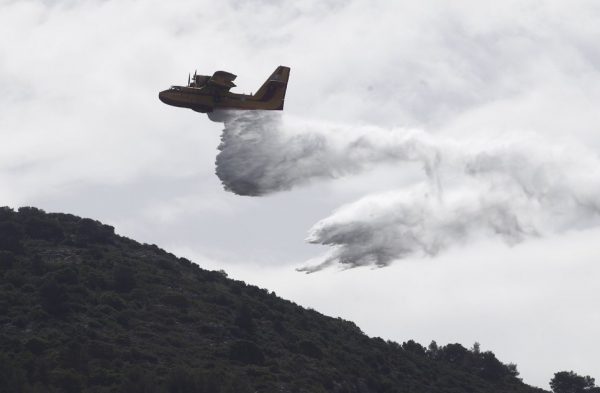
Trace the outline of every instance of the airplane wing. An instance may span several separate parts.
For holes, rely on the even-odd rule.
[[[230,91],[228,90],[236,86],[232,81],[236,79],[236,75],[223,71],[216,71],[210,79],[208,80],[207,85],[215,88],[222,91]]]

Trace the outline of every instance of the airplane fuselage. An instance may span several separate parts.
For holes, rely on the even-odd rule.
[[[218,109],[260,110],[278,110],[283,109],[283,102],[275,100],[269,100],[264,97],[260,99],[252,95],[240,94],[229,92],[222,94],[213,91],[209,88],[205,87],[200,88],[180,86],[173,86],[172,88],[159,92],[159,99],[164,103],[172,106],[188,108],[198,112],[205,113]]]
[[[166,104],[177,107],[188,108],[198,112],[207,113],[222,109],[245,110],[283,110],[285,95],[290,71],[289,67],[279,66],[263,85],[259,88],[255,95],[233,93],[228,90],[236,85],[232,82],[236,76],[224,71],[216,71],[212,77],[194,74],[193,81],[188,78],[188,86],[174,86],[159,93],[159,99]]]

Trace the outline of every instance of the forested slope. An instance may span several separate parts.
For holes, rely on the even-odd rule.
[[[34,208],[21,208],[18,212],[0,207],[0,370],[1,392],[283,392],[455,392],[494,393],[544,392],[521,383],[515,366],[502,364],[492,353],[466,349],[459,344],[426,348],[412,341],[400,344],[366,336],[351,322],[326,316],[282,299],[266,290],[227,278],[224,272],[207,271],[186,259],[179,258],[153,245],[144,245],[115,234],[113,228],[95,221],[66,214],[49,214]]]

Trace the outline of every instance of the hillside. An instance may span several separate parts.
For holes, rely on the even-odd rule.
[[[65,214],[49,214],[34,208],[22,208],[17,212],[7,208],[0,209],[0,392],[222,392],[336,392],[340,393],[403,392],[509,393],[544,392],[521,383],[515,365],[503,365],[492,353],[466,349],[459,344],[425,348],[412,341],[401,344],[368,337],[352,322],[329,317],[282,299],[266,290],[227,278],[224,272],[208,271],[183,258],[178,258],[154,245],[147,245],[116,235],[113,228],[92,220]]]

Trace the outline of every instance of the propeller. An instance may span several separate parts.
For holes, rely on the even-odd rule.
[[[188,72],[188,86],[190,86],[190,75]]]

